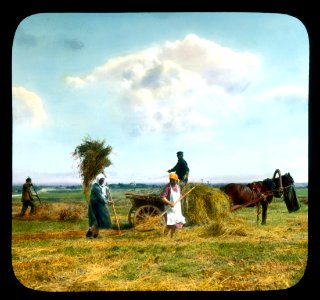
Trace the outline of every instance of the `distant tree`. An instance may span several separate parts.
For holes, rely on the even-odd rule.
[[[112,163],[109,157],[112,151],[111,145],[105,146],[105,140],[94,140],[89,136],[84,138],[82,143],[76,147],[72,154],[72,155],[78,162],[79,173],[82,179],[83,183],[83,193],[88,204],[90,196],[90,186],[92,182],[96,177],[99,173],[103,173],[105,168],[109,167]]]

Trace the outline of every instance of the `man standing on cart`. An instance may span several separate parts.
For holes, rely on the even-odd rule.
[[[167,171],[167,172],[171,173],[172,172],[176,172],[177,176],[178,174],[179,184],[184,184],[185,186],[188,182],[189,173],[189,169],[188,165],[186,161],[183,157],[183,153],[182,151],[178,151],[177,154],[178,160],[175,166]]]

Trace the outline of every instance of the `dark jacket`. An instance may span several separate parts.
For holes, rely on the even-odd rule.
[[[22,202],[27,201],[32,201],[33,199],[31,189],[30,189],[32,185],[32,183],[29,183],[27,182],[23,184],[22,191],[22,198],[21,200]]]
[[[98,183],[94,183],[91,189],[90,200],[88,210],[89,225],[90,227],[94,225],[99,228],[110,228],[111,226],[111,220],[109,211],[107,207],[106,206],[106,201],[105,197],[102,192],[102,189]]]
[[[189,168],[187,163],[183,158],[179,158],[177,163],[173,168],[168,171],[171,172],[176,172],[176,173],[178,176],[179,180],[183,180],[184,177],[187,172],[189,172]]]

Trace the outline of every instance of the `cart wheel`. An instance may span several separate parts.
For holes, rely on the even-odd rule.
[[[164,226],[165,222],[164,216],[159,217],[162,213],[162,212],[158,207],[151,205],[145,205],[140,207],[135,211],[133,220],[135,229],[139,231],[148,231],[156,229],[160,227],[161,228]]]
[[[128,214],[128,218],[129,226],[132,227],[134,226],[134,215],[136,211],[136,208],[135,207],[131,207]]]

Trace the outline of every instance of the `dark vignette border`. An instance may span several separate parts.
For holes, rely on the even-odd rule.
[[[319,63],[320,18],[315,14],[316,10],[315,4],[310,4],[305,1],[292,1],[288,0],[276,1],[272,0],[266,1],[253,1],[243,0],[235,3],[197,0],[196,3],[176,1],[149,1],[145,3],[141,1],[124,1],[100,0],[86,1],[64,0],[48,1],[32,0],[30,1],[14,2],[2,12],[1,27],[1,45],[0,50],[2,61],[0,70],[1,78],[1,101],[4,113],[0,119],[2,132],[5,138],[2,148],[1,157],[4,162],[5,168],[2,172],[1,181],[3,188],[1,198],[1,211],[0,282],[1,292],[8,297],[22,296],[27,299],[51,299],[64,297],[69,298],[84,298],[123,297],[145,299],[149,298],[175,297],[194,298],[198,296],[203,297],[224,299],[233,298],[238,299],[242,297],[246,299],[286,299],[299,296],[305,297],[317,294],[317,281],[320,277],[319,250],[319,219],[316,214],[319,210],[319,202],[316,198],[316,188],[318,179],[316,172],[319,160],[316,154],[320,152],[316,150],[316,144],[317,112],[316,97],[319,93],[320,84],[316,84],[318,75]],[[23,19],[32,14],[50,12],[167,12],[194,12],[252,12],[281,13],[291,15],[299,19],[305,26],[309,36],[310,47],[309,82],[309,178],[308,186],[310,202],[309,203],[309,248],[307,268],[304,276],[298,284],[286,290],[259,292],[172,292],[165,293],[151,292],[100,292],[58,293],[40,292],[25,288],[15,278],[11,262],[11,233],[12,225],[11,221],[12,209],[11,197],[12,191],[12,102],[11,56],[13,40],[16,28]]]

